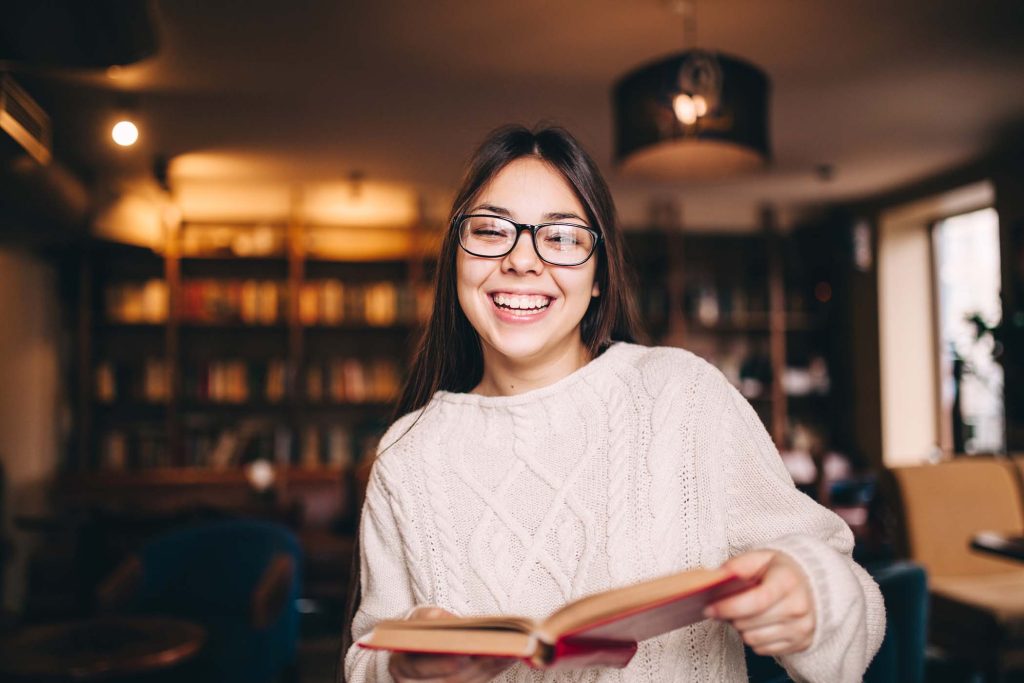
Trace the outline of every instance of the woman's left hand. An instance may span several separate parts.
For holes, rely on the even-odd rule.
[[[816,624],[813,597],[808,579],[798,565],[786,554],[770,550],[755,550],[731,558],[722,566],[747,579],[763,574],[758,586],[716,602],[703,612],[706,617],[727,620],[740,634],[744,642],[758,654],[776,656],[805,651],[812,642]]]

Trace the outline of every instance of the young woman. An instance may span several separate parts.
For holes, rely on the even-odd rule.
[[[843,521],[796,490],[757,415],[715,368],[684,350],[637,346],[622,247],[610,194],[594,162],[564,130],[506,127],[492,133],[475,154],[454,205],[440,254],[434,311],[399,404],[399,418],[385,436],[370,479],[361,521],[361,602],[351,632],[358,639],[379,620],[410,615],[517,613],[541,618],[575,597],[690,568],[726,566],[744,576],[764,572],[760,586],[712,605],[699,624],[643,642],[628,667],[541,674],[517,662],[484,658],[403,655],[348,648],[344,664],[347,681],[746,681],[743,641],[762,654],[775,655],[795,679],[837,683],[860,680],[884,633],[884,608],[876,585],[850,558],[852,535]]]

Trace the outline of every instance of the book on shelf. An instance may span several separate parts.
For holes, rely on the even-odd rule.
[[[121,282],[108,285],[104,291],[106,320],[113,323],[128,324],[158,324],[167,321],[169,306],[168,286],[164,279],[153,278],[142,282]]]
[[[123,399],[134,400],[150,403],[162,403],[168,401],[170,396],[170,373],[167,359],[159,357],[147,357],[141,361],[117,362],[110,360],[99,361],[95,369],[95,397],[97,401],[108,404]]]
[[[99,445],[99,468],[108,471],[124,471],[130,469],[141,469],[170,466],[172,464],[165,431],[161,425],[139,425],[130,430],[112,429],[102,434]]]
[[[280,323],[286,319],[286,283],[274,280],[194,279],[182,282],[182,319],[187,322],[205,324],[227,324],[240,323],[248,325],[270,325]]]
[[[360,403],[378,401],[383,402],[391,400],[397,395],[400,384],[399,370],[394,360],[386,358],[369,359],[348,357],[350,358],[334,358],[320,362],[312,362],[307,366],[305,379],[306,399],[312,402],[318,402],[326,400],[337,403]]]
[[[357,642],[361,648],[416,653],[491,656],[517,658],[536,668],[625,667],[635,654],[639,642],[700,621],[704,608],[713,602],[757,585],[759,578],[744,579],[725,569],[694,569],[594,594],[569,602],[546,618],[538,620],[509,615],[393,620],[381,621]]]
[[[194,362],[186,365],[183,380],[184,396],[197,401],[224,404],[238,404],[253,400],[264,400],[268,403],[276,404],[282,402],[286,393],[286,363],[284,359],[277,358],[263,361],[232,359],[222,359]]]

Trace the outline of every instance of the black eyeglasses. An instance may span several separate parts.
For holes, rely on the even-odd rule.
[[[460,245],[466,252],[478,257],[493,258],[504,257],[514,249],[523,230],[529,230],[535,251],[540,259],[548,264],[560,266],[574,266],[583,264],[591,257],[601,239],[601,235],[589,227],[566,223],[524,224],[494,215],[476,214],[459,217],[456,222],[458,228]]]

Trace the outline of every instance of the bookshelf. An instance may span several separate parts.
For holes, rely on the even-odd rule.
[[[781,235],[770,228],[756,233],[711,233],[656,230],[626,232],[627,247],[638,272],[637,305],[653,343],[686,348],[712,362],[749,400],[779,448],[789,448],[807,430],[826,437],[832,429],[830,372],[835,354],[827,331],[832,302],[827,267],[818,265],[828,256],[815,244],[809,246],[803,233]]]
[[[301,225],[219,225],[185,224],[170,233],[161,251],[100,241],[90,244],[80,259],[74,306],[77,320],[75,434],[67,468],[72,487],[87,498],[118,504],[171,497],[184,506],[208,496],[210,488],[235,489],[248,485],[247,467],[257,460],[274,465],[276,491],[343,482],[385,428],[421,323],[430,313],[429,265],[419,262],[414,249],[409,257],[356,261],[337,260],[311,250]],[[163,491],[162,495],[127,496],[130,489]]]

